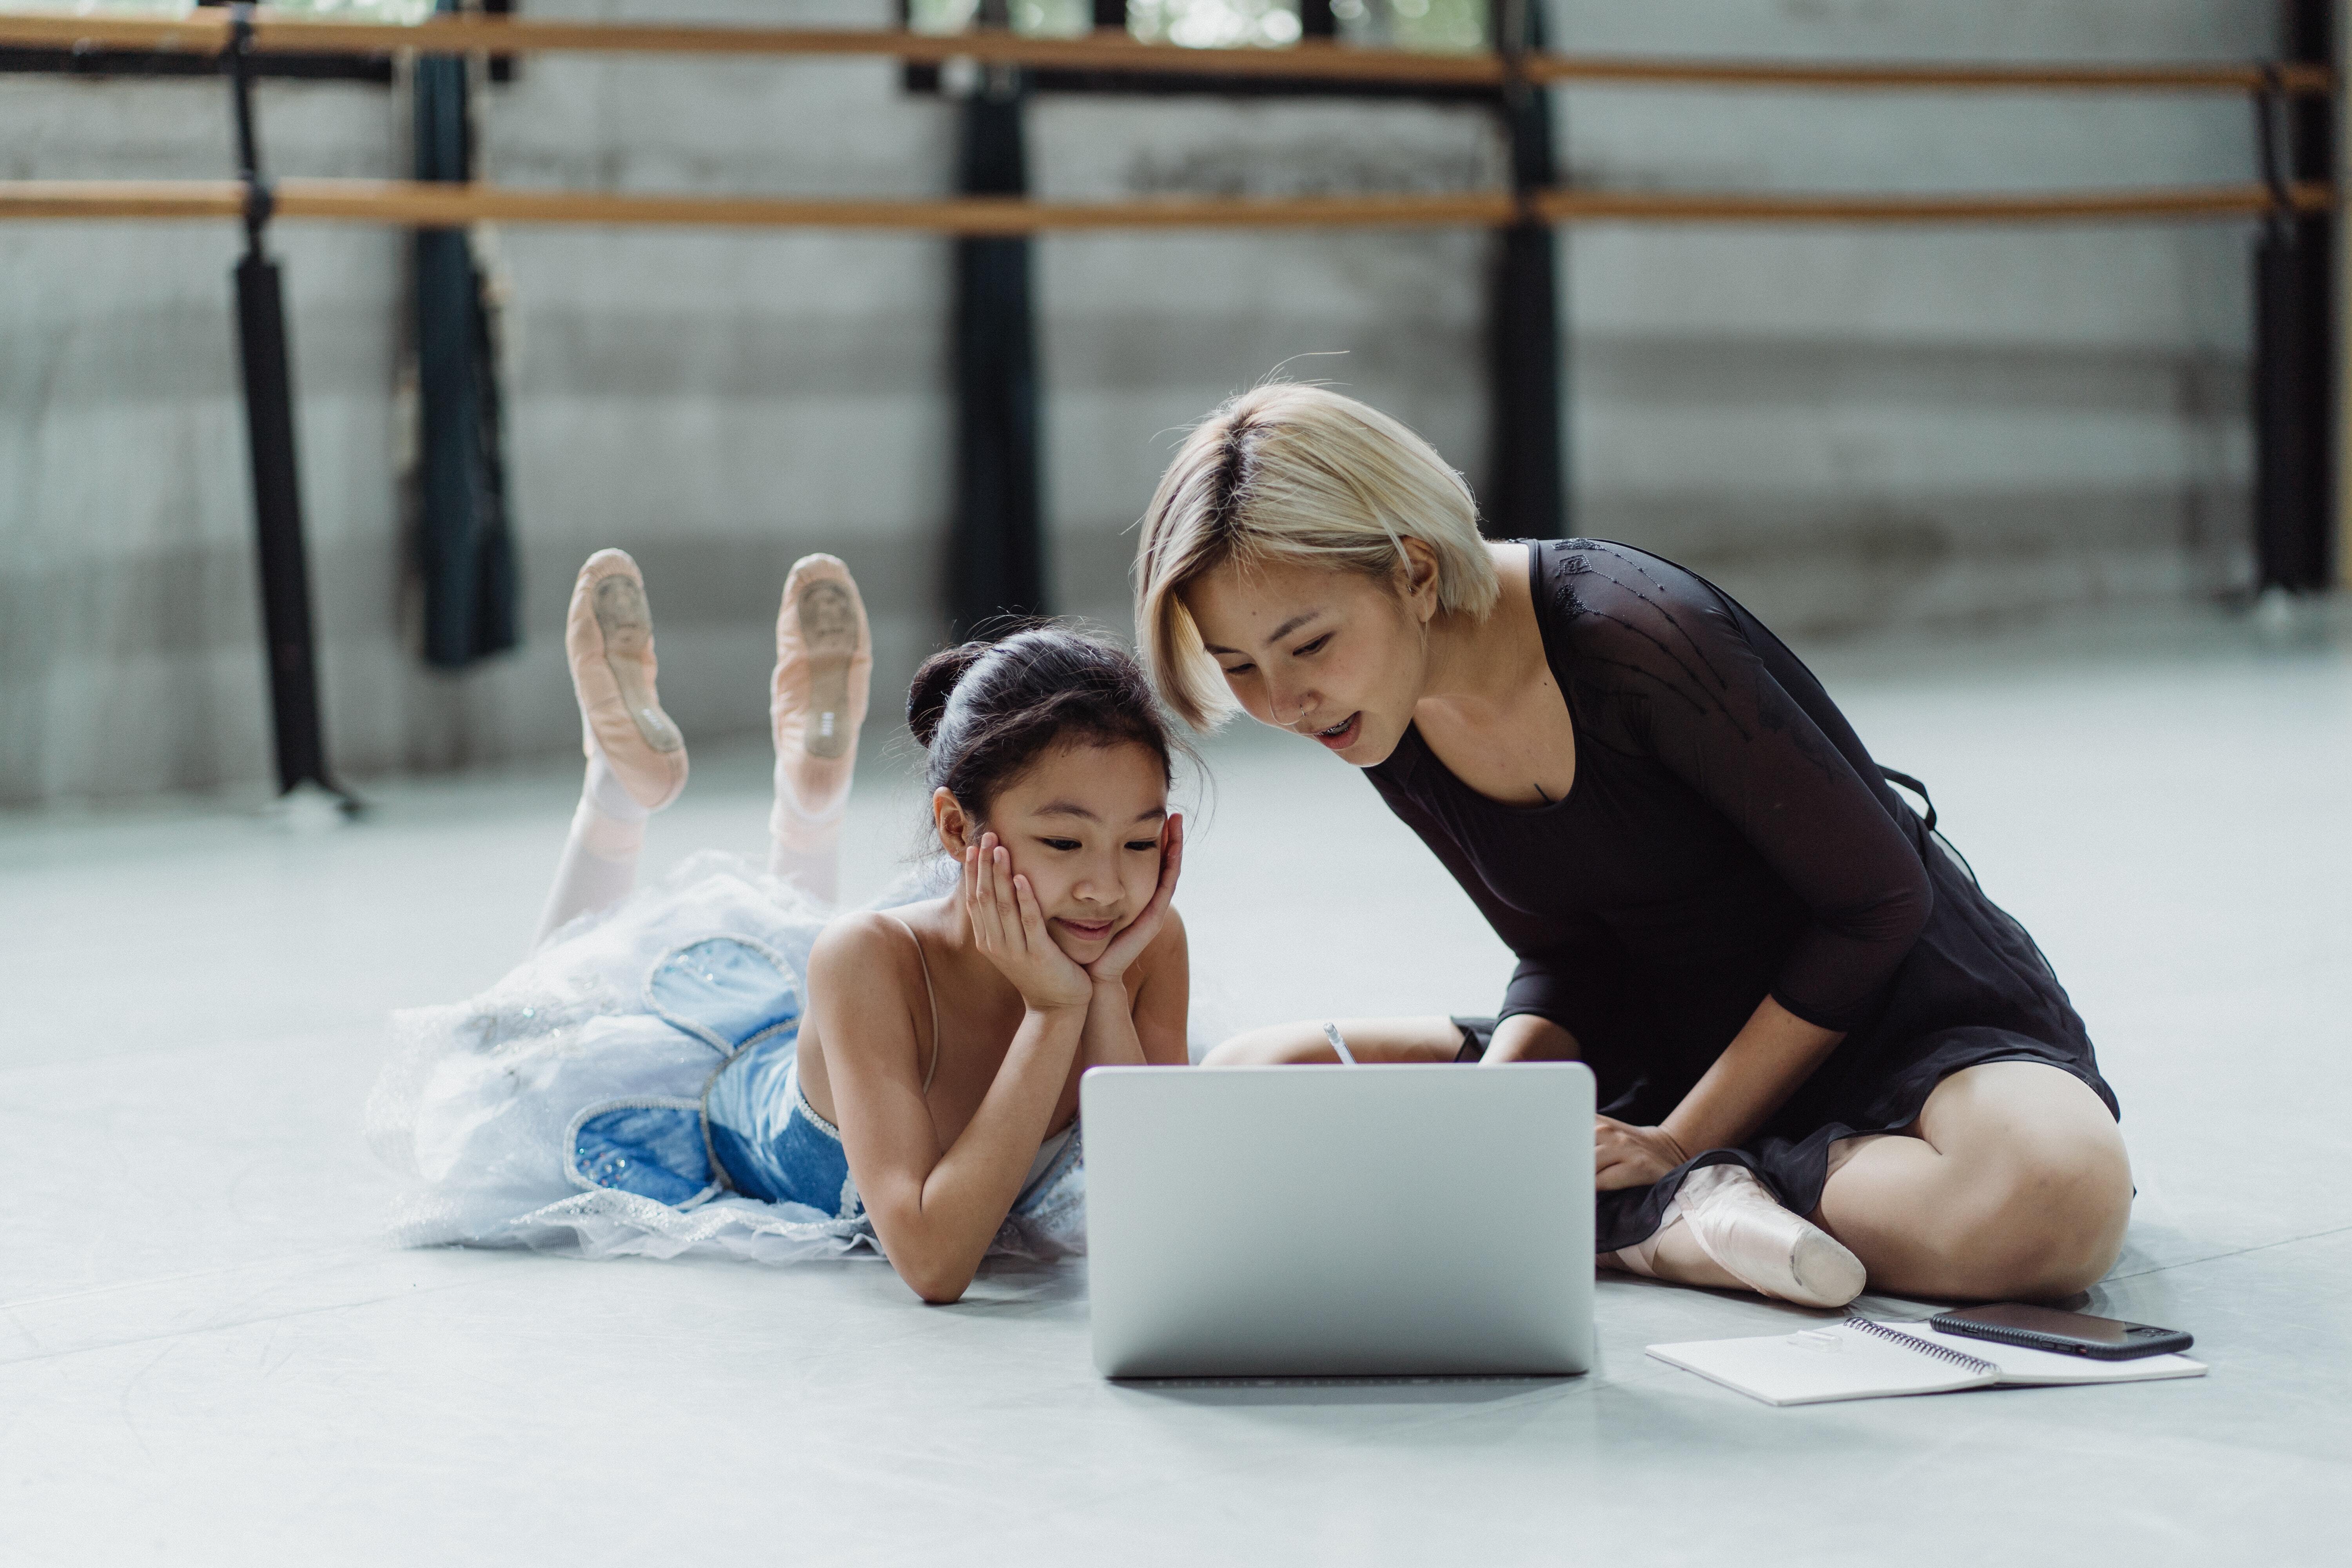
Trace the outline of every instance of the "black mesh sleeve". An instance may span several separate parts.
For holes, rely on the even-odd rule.
[[[1920,856],[1860,772],[1775,674],[1729,603],[1701,580],[1656,559],[1603,548],[1585,552],[1582,569],[1561,584],[1570,600],[1580,672],[1593,671],[1611,692],[1609,710],[1630,743],[1652,755],[1732,824],[1811,914],[1770,988],[1787,1010],[1822,1028],[1845,1031],[1861,1024],[1926,925],[1933,897]],[[1791,681],[1811,682],[1776,643],[1769,652],[1787,662]],[[1826,721],[1851,735],[1832,710]]]

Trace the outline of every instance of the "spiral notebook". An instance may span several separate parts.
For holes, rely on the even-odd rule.
[[[1922,1324],[1892,1323],[1855,1316],[1825,1327],[1780,1335],[1651,1345],[1649,1355],[1769,1404],[1784,1405],[1949,1392],[1999,1386],[2121,1383],[2203,1375],[2206,1364],[2176,1353],[2115,1361],[2095,1360],[1940,1333]]]

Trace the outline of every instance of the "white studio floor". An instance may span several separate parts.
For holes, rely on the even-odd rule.
[[[2217,616],[2134,634],[1827,654],[1817,662],[1880,758],[1930,780],[1947,827],[1996,897],[2033,929],[2087,1017],[2124,1108],[2140,1194],[2126,1254],[2090,1309],[2194,1331],[2207,1379],[1772,1409],[1645,1358],[1645,1342],[1775,1330],[1807,1315],[1748,1300],[1602,1277],[1598,1371],[1570,1381],[1114,1387],[1090,1369],[1083,1264],[992,1270],[958,1308],[924,1309],[876,1261],[787,1268],[390,1247],[379,1227],[392,1183],[370,1161],[360,1125],[389,1009],[478,990],[520,953],[560,843],[578,775],[565,767],[488,782],[378,784],[374,819],[348,831],[289,832],[239,803],[0,818],[0,1562],[1087,1563],[2342,1563],[2352,1492],[2352,656],[2339,627],[2282,636]],[[1216,745],[1214,811],[1197,834],[1183,896],[1207,1013],[1230,1026],[1293,1016],[1486,1010],[1509,966],[1462,898],[1345,766],[1273,736]],[[698,752],[695,787],[655,828],[650,869],[707,845],[755,849],[764,819],[764,757],[744,749]],[[877,889],[912,843],[918,806],[904,764],[868,767],[854,817],[852,894]]]

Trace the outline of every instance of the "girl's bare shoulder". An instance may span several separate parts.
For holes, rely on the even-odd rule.
[[[891,911],[863,910],[840,914],[827,924],[817,939],[810,957],[811,976],[824,975],[870,983],[884,979],[919,983],[919,958],[908,925],[919,930],[922,906]]]

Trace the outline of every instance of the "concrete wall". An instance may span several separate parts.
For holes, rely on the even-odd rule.
[[[2091,603],[2224,592],[2250,582],[2248,374],[2252,230],[2242,224],[1906,228],[1601,227],[1570,230],[1564,271],[1573,306],[1571,416],[1579,531],[1633,540],[1686,560],[1800,632],[2004,617]],[[2000,190],[2242,182],[2254,177],[2250,110],[2233,96],[1780,94],[1578,90],[1564,95],[1562,145],[1577,182],[1596,186],[1867,191]],[[2056,7],[2023,0],[1710,0],[1702,28],[1687,8],[1563,0],[1561,37],[1580,50],[1871,58],[2226,59],[2259,57],[2272,46],[2274,6],[2254,0],[2182,5],[2084,0]]]
[[[1964,618],[2220,591],[2246,579],[2245,230],[2226,225],[2031,230],[1579,229],[1564,244],[1577,526],[1678,553],[1799,631]],[[421,668],[403,533],[407,406],[400,384],[405,246],[373,229],[286,225],[275,241],[288,266],[331,748],[350,774],[478,765],[575,744],[559,631],[572,570],[591,548],[618,542],[645,563],[662,641],[665,701],[695,737],[761,731],[775,587],[794,554],[828,547],[852,559],[876,616],[884,695],[935,642],[949,468],[945,244],[922,238],[508,229],[487,238],[508,291],[506,384],[529,646],[459,678]],[[227,280],[237,240],[227,226],[14,224],[0,240],[0,804],[220,785],[257,792],[268,757]],[[1129,529],[1180,427],[1283,362],[1381,403],[1423,429],[1475,478],[1484,463],[1483,236],[1055,237],[1038,248],[1049,508],[1059,604],[1122,624]],[[1993,188],[2244,178],[2249,117],[2236,100],[1916,99],[1577,90],[1561,97],[1564,164],[1583,184],[1752,188]],[[484,103],[486,173],[501,183],[607,188],[922,195],[945,190],[953,161],[951,110],[901,93],[890,65],[543,58]],[[1497,177],[1496,139],[1480,112],[1423,106],[1050,99],[1032,116],[1032,168],[1042,194],[1472,188]],[[1570,48],[1809,55],[2246,58],[2267,47],[2271,13],[2261,4],[1728,0],[1672,9],[1555,0],[1555,37]],[[228,164],[226,96],[215,83],[0,79],[0,175],[220,175]],[[261,113],[277,173],[397,174],[406,167],[405,94],[349,85],[269,85]],[[699,16],[882,26],[887,0],[700,1]],[[534,13],[624,16],[630,5],[532,0]]]
[[[1041,347],[1049,402],[1045,438],[1059,605],[1129,626],[1128,585],[1136,522],[1181,431],[1222,399],[1281,368],[1289,377],[1328,381],[1393,413],[1426,435],[1475,479],[1486,438],[1485,282],[1490,243],[1482,232],[1433,230],[1236,237],[1223,234],[1055,237],[1040,244]],[[1433,191],[1492,188],[1505,179],[1501,142],[1485,110],[1403,103],[1384,105],[1059,99],[1044,100],[1032,114],[1032,150],[1041,195],[1075,200],[1170,190],[1265,196],[1334,190]]]

